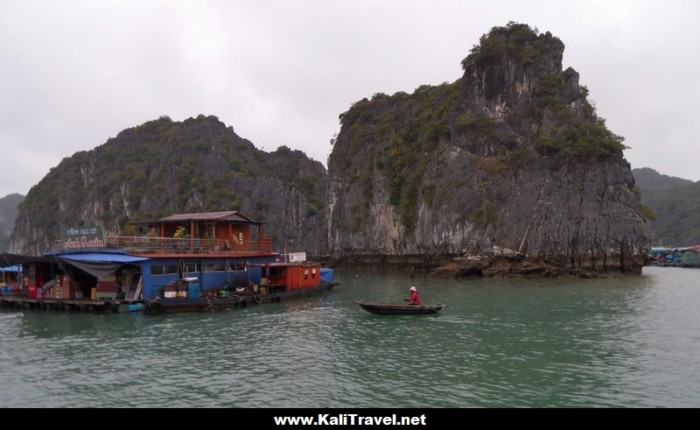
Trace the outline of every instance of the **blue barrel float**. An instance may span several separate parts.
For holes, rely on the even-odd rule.
[[[143,303],[134,303],[128,305],[128,311],[131,312],[135,312],[142,311],[145,307]]]
[[[334,276],[333,269],[329,268],[325,268],[323,267],[321,268],[320,269],[320,276],[322,281],[325,282],[330,283],[334,282]]]
[[[188,298],[199,298],[201,295],[201,290],[198,278],[187,278],[186,280],[188,283]]]

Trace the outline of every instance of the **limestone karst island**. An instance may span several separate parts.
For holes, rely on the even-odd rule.
[[[542,34],[525,24],[510,23],[486,33],[461,62],[464,74],[456,82],[421,86],[411,93],[362,95],[339,117],[340,125],[327,166],[285,146],[269,153],[260,150],[213,116],[200,116],[176,123],[166,116],[123,131],[95,149],[68,156],[33,187],[19,206],[8,255],[39,258],[55,250],[70,229],[99,225],[107,238],[154,235],[147,223],[177,227],[162,221],[173,215],[226,213],[252,226],[264,225],[265,238],[251,236],[251,241],[269,240],[271,253],[303,252],[326,265],[389,265],[439,276],[600,276],[640,273],[650,248],[651,234],[630,167],[623,155],[624,139],[607,128],[603,118],[598,117],[574,68],[561,69],[565,43],[548,32]],[[152,258],[142,252],[124,264],[140,266],[143,282],[157,276],[145,272],[156,265],[142,262]],[[205,260],[193,265],[190,278],[204,279]],[[201,228],[215,239],[218,234],[206,229],[226,220],[202,220]],[[142,291],[159,291],[160,286],[142,286]]]

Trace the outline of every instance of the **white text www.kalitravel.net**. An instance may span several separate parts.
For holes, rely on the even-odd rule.
[[[364,416],[357,414],[340,414],[336,415],[326,414],[319,414],[316,416],[273,416],[275,425],[356,425],[363,426],[385,425],[390,426],[395,425],[399,426],[414,425],[419,425],[426,426],[426,415],[416,416],[397,416],[395,413],[390,416]]]

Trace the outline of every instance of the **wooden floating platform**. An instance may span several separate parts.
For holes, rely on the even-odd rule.
[[[6,296],[0,296],[0,307],[14,309],[29,309],[44,310],[67,311],[90,312],[116,313],[142,311],[144,307],[143,303],[139,301],[130,301],[109,299],[105,300],[79,299],[59,299],[43,298],[39,299],[17,296]]]

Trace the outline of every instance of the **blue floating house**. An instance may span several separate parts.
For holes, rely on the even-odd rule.
[[[21,294],[30,299],[73,299],[116,300],[118,305],[159,299],[166,296],[166,286],[171,286],[179,280],[187,280],[193,295],[203,296],[220,290],[255,285],[271,294],[300,286],[311,287],[319,283],[321,275],[333,277],[316,263],[305,263],[305,253],[296,253],[304,257],[295,268],[289,256],[272,251],[272,241],[264,235],[263,224],[235,211],[199,213],[179,214],[155,220],[133,222],[128,229],[129,235],[112,235],[103,233],[101,227],[79,227],[67,229],[61,240],[56,242],[52,250],[39,257],[2,254],[0,266],[5,266],[3,273],[21,268]],[[271,282],[277,272],[281,273],[283,264],[287,277],[298,274],[278,285]]]

